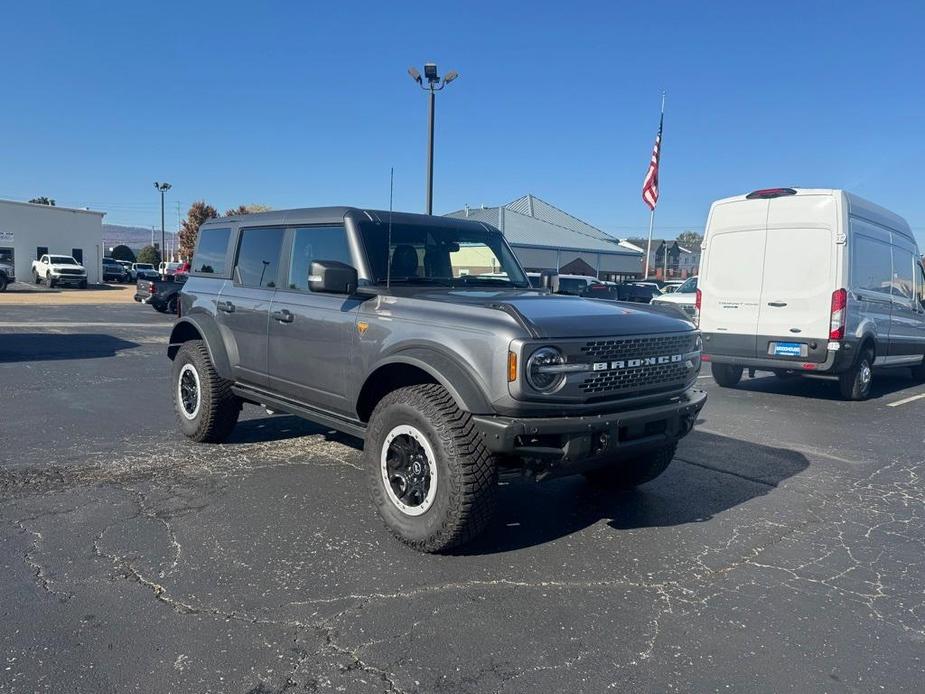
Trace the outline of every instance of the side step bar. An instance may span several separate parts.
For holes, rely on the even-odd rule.
[[[231,389],[233,393],[244,400],[265,406],[272,410],[286,412],[303,418],[318,424],[361,439],[365,439],[366,425],[362,422],[312,407],[305,404],[272,395],[256,388],[236,383]]]

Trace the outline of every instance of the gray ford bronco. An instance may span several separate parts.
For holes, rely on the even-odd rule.
[[[171,385],[180,429],[195,442],[220,442],[232,432],[244,402],[292,414],[363,439],[365,464],[374,504],[392,532],[415,549],[440,552],[470,540],[485,528],[491,518],[499,473],[521,473],[540,479],[582,473],[593,484],[625,489],[652,480],[668,467],[679,439],[690,431],[707,395],[693,388],[700,367],[701,337],[690,321],[649,307],[556,294],[532,287],[499,229],[480,222],[414,214],[334,207],[270,212],[211,220],[202,226],[167,353],[172,363]]]

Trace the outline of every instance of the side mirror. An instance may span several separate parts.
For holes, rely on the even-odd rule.
[[[541,282],[541,287],[549,290],[554,293],[558,293],[559,289],[559,277],[558,272],[545,270],[541,272],[540,284]]]
[[[358,274],[355,268],[339,261],[315,260],[310,263],[308,282],[309,289],[313,292],[344,294],[353,294],[358,286]]]

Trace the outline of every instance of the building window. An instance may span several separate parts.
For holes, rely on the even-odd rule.
[[[78,248],[74,248],[72,251],[72,257],[81,265],[83,265],[83,253],[82,249]]]
[[[36,260],[40,260],[42,256],[48,254],[48,247],[40,246],[36,248]]]

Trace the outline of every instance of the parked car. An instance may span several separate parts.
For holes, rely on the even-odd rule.
[[[654,288],[647,286],[642,286],[631,283],[605,283],[590,284],[580,295],[586,298],[593,298],[616,301],[623,301],[648,304],[657,293]]]
[[[700,335],[689,322],[651,309],[563,295],[540,295],[533,289],[500,230],[478,221],[342,207],[271,212],[207,221],[200,229],[190,277],[181,290],[181,315],[170,335],[167,355],[172,362],[171,390],[180,430],[194,441],[222,441],[232,432],[244,402],[298,415],[365,440],[364,463],[376,508],[394,535],[420,551],[443,551],[476,537],[491,520],[500,468],[542,479],[584,473],[592,484],[628,488],[653,480],[668,467],[679,439],[691,430],[707,395],[694,388],[700,365]],[[467,264],[489,258],[506,277],[477,276]],[[473,253],[457,253],[462,243]]]
[[[147,303],[159,312],[177,314],[179,306],[179,293],[186,280],[186,275],[178,274],[170,280],[156,280],[142,279],[137,282],[134,300],[141,303]]]
[[[157,270],[152,264],[140,263],[133,263],[131,266],[131,277],[132,281],[136,281],[140,279],[159,279],[160,275]]]
[[[698,284],[698,277],[691,277],[685,281],[672,292],[663,294],[656,296],[651,300],[653,304],[661,306],[669,306],[674,308],[681,312],[684,317],[691,320],[695,317],[696,309],[696,292]]]
[[[844,399],[859,400],[869,397],[874,367],[911,367],[916,378],[925,378],[925,278],[915,237],[903,217],[843,190],[781,188],[758,191],[717,201],[711,206],[706,230],[697,305],[700,309],[700,322],[715,381],[726,388],[738,384],[744,368],[768,370],[780,375],[826,376],[837,380]]]
[[[102,258],[102,276],[104,282],[114,282],[125,283],[129,282],[130,275],[127,269],[120,263],[110,258]]]
[[[158,272],[162,279],[163,278],[172,277],[182,264],[178,262],[161,262],[158,267]]]
[[[577,275],[564,275],[560,274],[558,277],[558,286],[557,293],[579,296],[588,289],[591,285],[602,284],[596,277]]]
[[[83,289],[87,287],[87,276],[86,269],[71,256],[44,254],[39,259],[32,262],[32,277],[35,284],[43,282],[50,288],[59,285],[73,285]]]
[[[6,291],[8,285],[16,281],[14,265],[12,259],[7,255],[0,255],[0,292]]]

